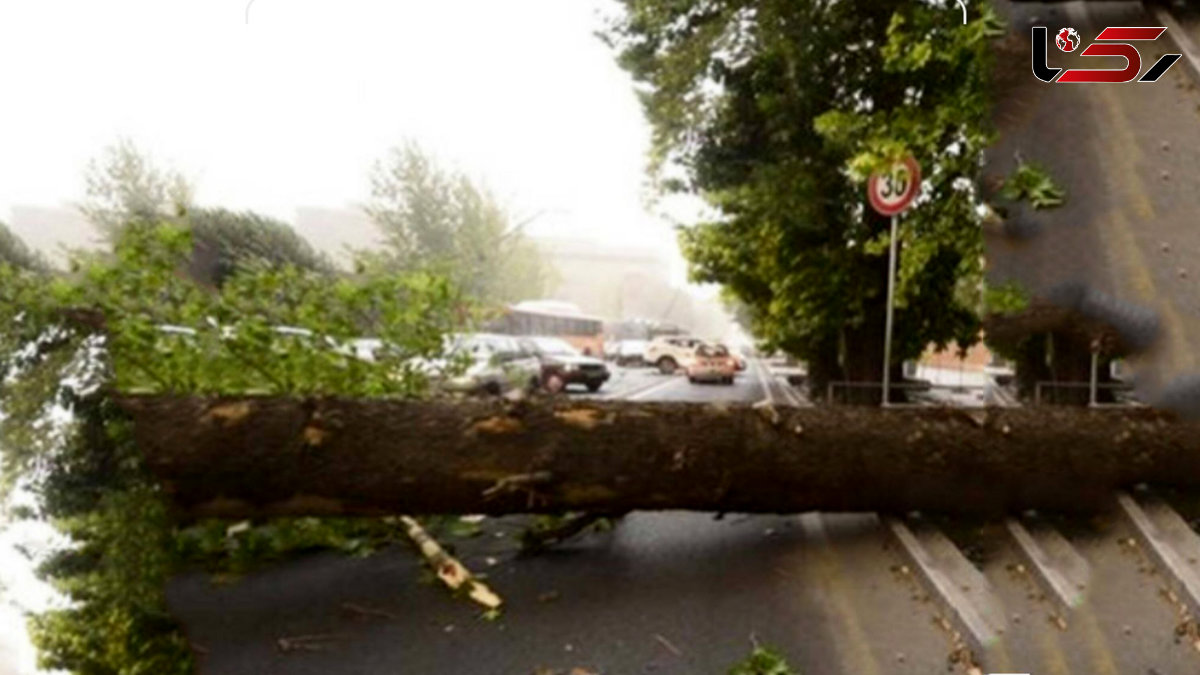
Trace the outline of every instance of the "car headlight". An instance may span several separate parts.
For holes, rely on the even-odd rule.
[[[563,367],[564,372],[568,372],[568,373],[577,371],[580,367],[576,364],[567,364]]]
[[[450,379],[449,384],[452,388],[457,388],[462,389],[474,387],[476,380],[474,377],[467,375],[463,375]]]

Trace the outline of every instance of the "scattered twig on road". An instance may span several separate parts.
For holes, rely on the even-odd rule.
[[[352,603],[344,603],[340,606],[343,610],[364,618],[370,617],[385,618],[391,620],[397,619],[398,615],[388,611],[379,609],[371,608]]]
[[[683,656],[682,652],[665,637],[660,634],[654,634],[654,638],[676,657],[681,657]]]
[[[300,651],[319,651],[325,648],[327,642],[338,639],[340,636],[333,634],[315,634],[309,635],[282,637],[277,639],[276,644],[279,650],[283,652]]]

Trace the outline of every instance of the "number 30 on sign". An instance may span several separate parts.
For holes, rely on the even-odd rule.
[[[885,216],[894,216],[907,208],[916,196],[920,187],[920,168],[913,157],[909,156],[885,170],[873,173],[868,180],[868,198],[873,209],[878,213]]]

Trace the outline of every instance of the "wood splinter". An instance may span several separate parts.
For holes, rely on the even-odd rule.
[[[470,571],[457,560],[446,552],[424,529],[415,519],[409,516],[401,516],[400,521],[404,526],[407,534],[443,583],[453,592],[464,591],[469,598],[489,610],[498,610],[502,604],[502,599],[487,586],[472,575]]]
[[[538,472],[512,475],[500,479],[494,485],[483,492],[483,497],[486,499],[513,492],[530,489],[534,486],[547,484],[554,478],[550,472],[540,471]]]

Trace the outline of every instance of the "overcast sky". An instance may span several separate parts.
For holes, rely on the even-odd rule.
[[[485,180],[520,215],[544,214],[530,226],[533,232],[670,248],[677,279],[681,276],[670,225],[644,207],[645,161],[649,132],[627,75],[616,66],[611,51],[592,35],[611,6],[603,0],[390,0],[251,0],[241,0],[45,1],[0,4],[0,83],[5,121],[0,127],[0,218],[15,204],[51,205],[79,200],[83,191],[81,172],[86,161],[121,134],[129,137],[159,160],[183,171],[196,183],[198,203],[256,210],[290,220],[296,206],[360,204],[366,195],[366,174],[373,160],[406,138],[416,139],[439,157]]]

